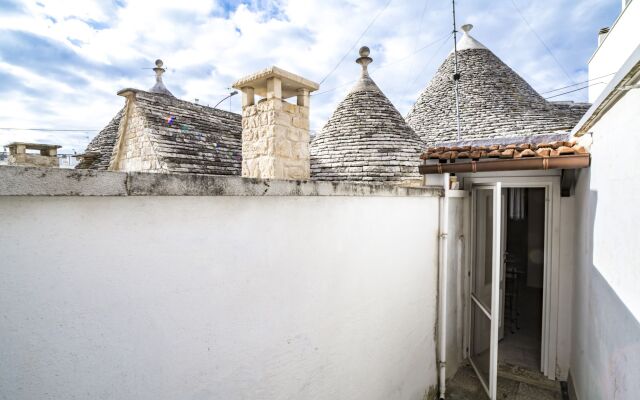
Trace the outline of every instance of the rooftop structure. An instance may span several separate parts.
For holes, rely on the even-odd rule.
[[[163,84],[162,75],[165,71],[162,60],[157,60],[154,70],[156,74],[156,84],[148,92],[135,89],[123,89],[118,94],[126,98],[126,104],[109,123],[89,144],[84,154],[79,156],[81,161],[77,168],[84,169],[127,171],[169,172],[226,175],[239,175],[241,166],[241,115],[182,100],[175,98]]]
[[[107,170],[117,138],[120,122],[125,110],[123,107],[111,120],[91,141],[88,145],[84,153],[76,156],[80,161],[76,168],[81,169]]]
[[[242,109],[242,176],[252,178],[305,180],[310,178],[309,161],[309,120],[310,92],[317,90],[319,85],[302,77],[273,66],[234,82],[233,87],[242,91],[243,96]],[[289,103],[284,99],[296,96],[296,104]],[[265,97],[256,104],[255,94]]]
[[[527,135],[571,130],[588,108],[589,104],[578,104],[570,102],[555,103],[547,101],[539,94],[521,77],[481,43],[470,35],[471,25],[465,25],[461,28],[464,32],[458,43],[459,98],[460,110],[461,140],[478,139],[505,136]],[[436,74],[421,94],[407,116],[407,122],[423,140],[430,145],[457,139],[457,133],[453,74],[454,70],[454,56],[452,52],[439,68]]]
[[[13,142],[6,146],[9,150],[8,165],[19,166],[29,166],[50,167],[59,168],[59,163],[56,150],[62,147],[58,145],[19,142]],[[30,153],[26,150],[34,150],[39,151],[36,153],[32,152]]]
[[[370,77],[367,67],[373,60],[369,56],[369,48],[361,47],[360,56],[356,61],[362,67],[360,79],[338,106],[327,123],[311,143],[311,170],[313,179],[335,181],[359,181],[397,183],[408,183],[419,181],[420,177],[418,173],[419,156],[425,145],[408,125],[398,111]]]

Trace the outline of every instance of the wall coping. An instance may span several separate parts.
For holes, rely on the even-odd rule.
[[[440,197],[443,193],[442,187],[402,187],[371,183],[342,183],[322,181],[299,181],[267,180],[229,176],[132,172],[123,172],[12,166],[0,166],[0,196],[357,196]]]

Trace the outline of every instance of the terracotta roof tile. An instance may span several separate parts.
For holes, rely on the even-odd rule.
[[[424,160],[430,159],[443,161],[459,159],[468,159],[477,160],[481,158],[497,158],[504,159],[534,157],[557,157],[565,155],[588,154],[588,151],[582,146],[573,141],[558,141],[550,143],[541,143],[537,144],[529,143],[483,146],[471,146],[431,147],[419,157]]]

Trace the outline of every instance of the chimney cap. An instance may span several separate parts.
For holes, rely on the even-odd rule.
[[[272,66],[242,78],[233,83],[232,88],[241,90],[244,88],[253,88],[255,93],[259,96],[266,97],[267,89],[267,80],[271,78],[277,78],[281,80],[282,86],[282,98],[284,99],[298,95],[298,89],[306,89],[312,92],[319,89],[319,84],[275,66]]]
[[[3,146],[3,147],[12,148],[16,147],[20,145],[24,146],[28,149],[37,150],[41,150],[58,149],[62,147],[61,145],[49,144],[41,143],[19,142],[13,142],[8,144]]]

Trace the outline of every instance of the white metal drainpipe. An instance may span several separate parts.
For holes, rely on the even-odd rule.
[[[457,316],[457,321],[456,328],[458,332],[463,327],[463,308],[464,300],[463,296],[464,280],[463,265],[464,243],[465,238],[463,234],[458,237],[456,255],[457,259]],[[464,339],[462,334],[460,334],[458,340],[459,340],[456,344],[460,350],[464,348]]]
[[[438,275],[439,285],[438,295],[439,303],[439,316],[438,320],[439,328],[439,383],[440,399],[445,399],[446,381],[446,334],[447,320],[446,316],[447,298],[447,272],[448,254],[447,237],[448,233],[449,185],[449,173],[443,173],[444,196],[441,200],[440,214],[439,251],[439,271]]]

